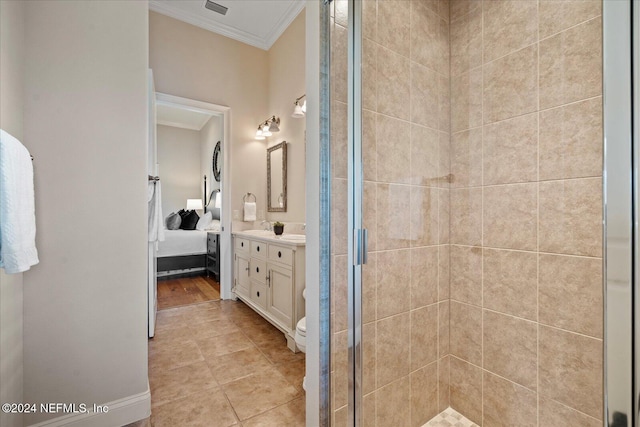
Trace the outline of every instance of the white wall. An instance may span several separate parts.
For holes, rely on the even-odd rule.
[[[223,134],[223,129],[222,116],[212,116],[201,130],[200,133],[201,153],[200,158],[200,177],[207,175],[207,196],[208,198],[212,190],[220,188],[220,182],[215,181],[213,176],[212,159],[214,149],[217,142],[222,140]]]
[[[295,99],[305,93],[305,14],[304,9],[278,39],[268,51],[269,73],[269,91],[268,95],[269,113],[281,117],[280,131],[266,139],[269,147],[287,140],[288,167],[287,172],[287,212],[273,212],[267,213],[267,217],[270,221],[295,222],[305,222],[305,118],[298,119],[290,117],[293,111]],[[266,162],[266,152],[264,156]]]
[[[3,0],[0,4],[0,127],[19,139],[28,147],[29,145],[24,139],[23,127],[24,19],[24,3]],[[23,402],[23,274],[6,275],[0,268],[0,402]],[[0,425],[4,427],[15,427],[22,426],[22,415],[0,413]]]
[[[202,199],[203,193],[202,188],[203,176],[201,172],[201,132],[193,130],[169,126],[157,125],[157,146],[159,169],[162,185],[162,210],[165,217],[171,213],[186,208],[187,198]]]
[[[146,173],[147,127],[148,12],[146,1],[78,1],[26,1],[25,74],[25,138],[35,159],[35,187],[37,218],[37,242],[40,263],[24,275],[24,402],[108,403],[147,392],[147,300],[146,278],[147,180]],[[61,415],[36,414],[24,418],[30,424]],[[149,400],[144,400],[141,410],[131,416],[143,417],[149,409]]]
[[[231,120],[230,141],[232,165],[223,165],[230,168],[231,175],[230,184],[232,210],[242,210],[242,196],[248,191],[257,195],[258,208],[266,212],[266,187],[265,183],[266,169],[266,146],[264,141],[254,141],[257,124],[269,116],[267,100],[268,87],[267,52],[166,16],[149,11],[149,61],[155,77],[156,91],[163,93],[224,106],[231,107]]]

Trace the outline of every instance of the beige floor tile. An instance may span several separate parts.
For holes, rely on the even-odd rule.
[[[149,343],[149,370],[160,369],[168,370],[205,360],[195,341],[190,340],[173,342],[169,345],[164,345],[166,342]]]
[[[208,360],[226,354],[254,347],[254,345],[243,333],[231,333],[197,340],[197,343],[204,357]]]
[[[243,427],[271,427],[275,426],[284,427],[301,427],[305,426],[305,398],[299,398],[290,402],[263,413],[243,422]]]
[[[255,348],[250,348],[239,351],[222,355],[208,360],[209,367],[215,379],[221,384],[225,384],[230,382],[247,376],[268,368],[272,366],[271,364],[259,350]]]
[[[266,411],[288,402],[296,398],[301,396],[301,393],[292,385],[274,368],[265,369],[260,372],[227,384],[223,386],[223,390],[231,403],[236,413],[241,420],[245,420]]]
[[[179,426],[200,427],[226,427],[238,424],[232,408],[223,393],[218,390],[211,390],[204,393],[171,402],[157,407],[152,410],[151,422],[154,427],[175,427]]]
[[[154,370],[150,372],[149,380],[152,397],[152,406],[160,405],[179,398],[183,398],[203,391],[209,389],[217,387],[217,383],[205,362],[200,362],[178,368],[169,370]]]
[[[275,364],[276,369],[283,375],[288,382],[298,389],[298,391],[303,391],[302,384],[302,380],[305,375],[305,359],[301,359],[293,362]]]

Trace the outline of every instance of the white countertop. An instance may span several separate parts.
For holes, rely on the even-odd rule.
[[[266,242],[298,247],[299,246],[306,246],[306,236],[299,234],[289,234],[285,233],[280,236],[276,236],[273,231],[259,230],[247,230],[243,231],[236,231],[232,232],[232,235]]]

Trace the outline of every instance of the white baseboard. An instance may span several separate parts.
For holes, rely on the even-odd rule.
[[[69,426],[74,427],[110,427],[123,426],[136,421],[149,417],[151,413],[151,396],[148,384],[145,392],[106,403],[102,406],[108,407],[108,412],[104,413],[89,412],[81,414],[70,414],[48,420],[29,426],[30,427],[65,427]]]

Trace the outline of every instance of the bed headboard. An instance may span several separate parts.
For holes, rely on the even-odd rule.
[[[208,211],[212,212],[212,219],[215,219],[220,220],[220,215],[221,209],[215,207],[216,194],[220,192],[220,191],[221,190],[217,189],[212,191],[207,205],[205,207],[205,212]]]

